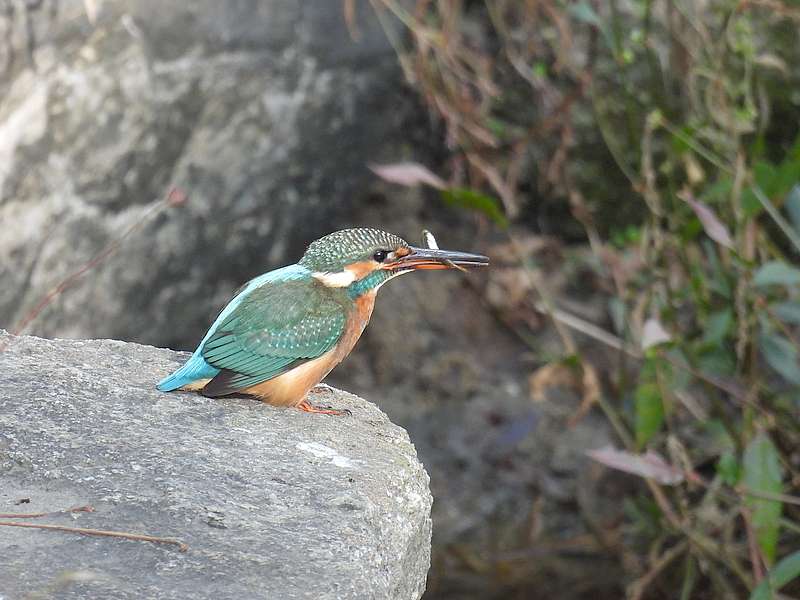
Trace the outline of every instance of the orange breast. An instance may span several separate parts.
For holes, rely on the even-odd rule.
[[[245,389],[244,393],[256,396],[268,403],[279,406],[295,406],[303,400],[310,389],[317,384],[350,353],[369,321],[374,307],[375,290],[361,296],[355,301],[353,309],[349,315],[342,335],[338,343],[330,350],[318,358],[310,360],[280,376]]]

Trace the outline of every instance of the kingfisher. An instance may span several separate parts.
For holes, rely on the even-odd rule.
[[[351,352],[370,319],[378,289],[397,276],[417,270],[440,269],[465,269],[489,265],[489,259],[481,255],[439,249],[430,233],[425,232],[427,248],[414,247],[398,236],[372,228],[354,228],[334,232],[311,243],[298,263],[265,273],[245,283],[220,313],[186,363],[156,385],[160,391],[186,390],[196,391],[213,398],[236,394],[252,396],[272,405],[298,408],[307,412],[340,415],[349,412],[312,405],[306,395]]]

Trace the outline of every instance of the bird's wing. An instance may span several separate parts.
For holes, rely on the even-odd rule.
[[[329,288],[312,279],[269,282],[254,290],[232,311],[205,342],[201,350],[203,358],[213,367],[223,370],[224,376],[215,378],[204,389],[205,395],[216,396],[229,394],[276,377],[306,361],[317,358],[335,346],[344,331],[347,318],[346,294],[342,291]]]

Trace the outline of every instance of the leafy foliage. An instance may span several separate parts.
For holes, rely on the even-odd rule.
[[[749,491],[765,495],[748,497],[747,504],[752,510],[752,523],[760,546],[769,565],[774,562],[776,552],[782,505],[780,500],[770,498],[769,496],[777,497],[782,491],[782,477],[778,451],[765,433],[760,433],[748,444],[743,457],[743,481]]]
[[[750,596],[750,600],[770,600],[774,597],[773,593],[788,583],[800,577],[800,551],[796,551],[782,559],[770,572],[768,577],[763,580],[756,588]]]
[[[610,372],[597,402],[626,448],[599,456],[604,465],[643,476],[643,487],[626,504],[630,515],[650,515],[631,543],[647,546],[651,560],[631,572],[630,598],[658,597],[655,582],[677,582],[683,598],[702,588],[712,597],[766,597],[800,575],[796,549],[800,543],[800,470],[794,449],[800,447],[800,110],[796,92],[800,51],[795,41],[800,7],[784,0],[673,2],[644,0],[622,3],[493,0],[484,2],[418,2],[412,11],[394,0],[373,0],[379,14],[396,16],[405,26],[411,41],[398,49],[405,73],[446,127],[451,181],[442,195],[453,204],[474,210],[507,230],[513,244],[529,226],[542,198],[561,202],[564,214],[579,223],[595,255],[595,277],[603,282],[616,335],[559,310],[544,282],[534,281],[530,307],[549,314],[563,342],[565,356],[576,357],[577,370],[603,371],[569,330],[576,330],[639,364],[633,375],[626,367]],[[666,457],[687,476],[667,489],[640,467],[644,451]],[[648,510],[642,509],[642,490],[651,495]]]

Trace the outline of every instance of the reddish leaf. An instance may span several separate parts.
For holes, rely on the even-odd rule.
[[[691,206],[701,223],[707,235],[718,243],[730,249],[734,249],[734,245],[727,228],[707,205],[697,200],[688,192],[684,192],[679,196]]]
[[[388,182],[410,187],[421,184],[425,184],[440,190],[446,189],[447,185],[442,179],[423,166],[417,163],[397,163],[386,165],[369,165],[369,168],[380,177]]]
[[[666,485],[675,485],[684,480],[684,474],[680,470],[665,462],[659,454],[649,451],[644,454],[635,454],[610,447],[587,451],[587,455],[596,461],[608,467],[657,481],[659,483]]]

